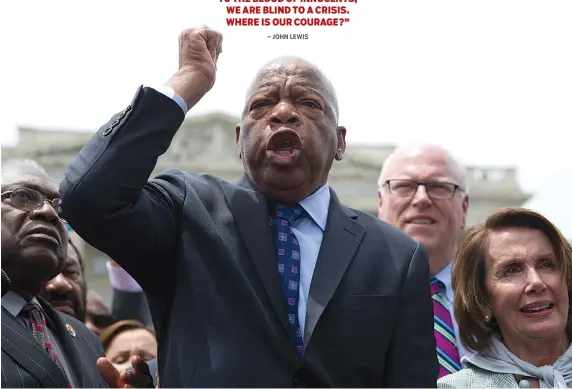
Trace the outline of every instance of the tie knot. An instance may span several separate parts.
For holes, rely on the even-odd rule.
[[[441,289],[444,289],[444,285],[442,282],[435,278],[432,278],[430,282],[431,290],[431,294],[432,296],[436,294],[440,293]]]
[[[281,219],[286,220],[289,224],[294,222],[303,215],[304,209],[298,204],[293,205],[289,205],[277,204],[274,208],[274,217]]]
[[[32,301],[28,301],[22,309],[22,313],[30,315],[29,314],[36,311],[41,311],[41,307],[39,305]]]

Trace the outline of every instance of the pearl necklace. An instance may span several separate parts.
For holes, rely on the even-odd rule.
[[[515,379],[517,380],[519,388],[527,389],[531,388],[531,382],[520,375],[515,375]]]
[[[531,388],[531,384],[529,380],[523,379],[518,384],[520,388],[527,388],[525,389]]]

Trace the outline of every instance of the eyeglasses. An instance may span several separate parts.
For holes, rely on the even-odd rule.
[[[391,180],[387,180],[385,184],[387,185],[390,194],[401,197],[412,197],[417,191],[420,185],[424,186],[428,196],[432,199],[451,199],[457,191],[463,192],[460,186],[452,183],[442,182],[434,182],[418,181],[399,179],[393,179]]]
[[[11,205],[15,208],[29,212],[33,211],[42,207],[45,202],[48,202],[58,213],[60,202],[61,202],[60,198],[55,198],[51,200],[47,199],[43,194],[33,189],[27,188],[17,188],[13,190],[1,193],[2,202],[5,198],[9,197]],[[64,220],[60,218],[63,222],[67,224]]]

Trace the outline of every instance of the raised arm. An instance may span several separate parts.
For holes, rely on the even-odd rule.
[[[172,253],[179,235],[179,217],[185,194],[185,182],[180,173],[166,173],[152,180],[148,180],[160,155],[166,152],[174,136],[184,119],[185,113],[176,100],[183,101],[187,109],[191,109],[214,85],[216,73],[216,62],[221,51],[222,35],[205,27],[183,31],[179,37],[180,54],[179,70],[172,76],[162,92],[146,87],[140,88],[132,102],[124,111],[116,115],[94,135],[68,168],[60,187],[62,201],[60,213],[83,239],[113,258],[132,275],[144,289],[161,288],[158,278],[162,274],[166,277],[174,266],[164,261],[175,257]]]
[[[386,377],[383,387],[435,387],[439,370],[433,328],[433,310],[429,282],[429,268],[426,251],[419,243],[411,260],[407,274],[400,297],[398,316],[390,347],[390,353],[387,357]]]

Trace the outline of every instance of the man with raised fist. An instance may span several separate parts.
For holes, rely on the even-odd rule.
[[[236,126],[236,143],[246,174],[235,184],[216,177],[171,169],[149,181],[158,157],[166,152],[186,113],[214,86],[223,36],[207,27],[185,30],[180,37],[180,68],[162,88],[141,87],[130,105],[101,128],[68,168],[61,186],[62,215],[84,239],[116,260],[141,285],[147,296],[159,342],[159,374],[164,387],[435,387],[438,371],[433,334],[433,316],[429,285],[429,270],[425,250],[402,232],[375,217],[343,206],[327,182],[332,163],[343,159],[346,129],[338,124],[338,102],[332,85],[318,68],[304,60],[290,57],[273,60],[261,68],[248,90],[240,124]]]

